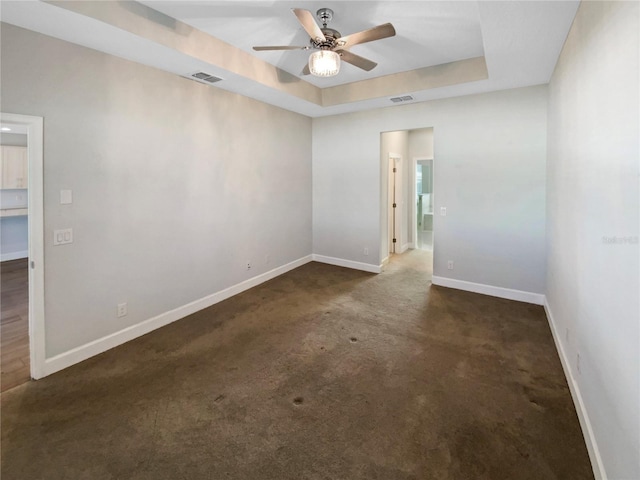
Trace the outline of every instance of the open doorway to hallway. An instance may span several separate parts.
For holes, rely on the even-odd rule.
[[[403,253],[409,249],[419,249],[433,252],[434,246],[433,210],[435,186],[434,167],[434,143],[433,128],[419,128],[421,129],[401,130],[381,133],[381,213],[381,264],[389,261],[391,255]],[[433,254],[424,257],[432,266]]]
[[[44,195],[43,182],[44,118],[35,116],[0,112],[0,126],[3,134],[18,134],[24,136],[11,138],[5,136],[0,139],[7,147],[18,147],[18,153],[9,148],[2,150],[0,189],[2,217],[2,241],[0,245],[2,304],[0,320],[2,343],[0,389],[4,391],[32,379],[44,377],[45,365],[44,260]],[[9,236],[3,221],[20,217],[26,225]]]
[[[0,362],[1,366],[0,391],[5,391],[30,380],[29,320],[28,245],[28,143],[27,127],[3,122],[0,126],[0,291]]]

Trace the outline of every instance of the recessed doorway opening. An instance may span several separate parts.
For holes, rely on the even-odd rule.
[[[5,391],[30,380],[28,297],[29,290],[28,279],[28,181],[27,128],[19,125],[2,123],[0,133],[0,316],[0,361],[1,367],[0,390]]]
[[[381,249],[381,263],[384,265],[392,255],[401,254],[410,249],[417,249],[428,251],[428,255],[421,255],[420,258],[427,258],[431,269],[433,264],[433,255],[435,243],[433,214],[434,210],[435,177],[434,162],[434,128],[421,128],[420,129],[402,130],[381,133],[381,233],[380,237]]]
[[[0,165],[0,206],[2,227],[0,237],[1,310],[0,314],[1,364],[0,390],[5,391],[42,375],[44,358],[44,296],[43,189],[43,118],[16,114],[0,113],[0,129],[1,158]]]

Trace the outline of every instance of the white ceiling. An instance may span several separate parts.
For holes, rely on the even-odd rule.
[[[210,34],[294,75],[299,75],[310,57],[308,51],[274,51],[254,52],[251,47],[263,45],[285,45],[308,46],[309,37],[292,12],[291,8],[304,8],[315,14],[319,7],[328,7],[334,11],[334,17],[328,26],[339,31],[343,36],[390,22],[396,28],[396,36],[352,47],[351,52],[379,63],[372,72],[368,72],[343,62],[339,76],[327,78],[305,76],[305,80],[321,88],[343,84],[379,76],[481,56],[484,52],[477,2],[432,1],[428,2],[408,1],[383,2],[361,1],[292,1],[273,2],[221,1],[205,2],[152,0],[141,2],[152,8]]]
[[[548,83],[580,1],[294,1],[169,1],[147,0],[140,2],[43,2],[34,0],[16,1],[3,0],[0,5],[2,21],[180,75],[202,70],[225,79],[211,87],[225,89],[310,116],[321,116],[391,106],[389,97],[410,94],[418,101],[422,101]],[[300,75],[309,53],[305,51],[254,52],[253,45],[306,45],[309,38],[291,11],[295,7],[312,11],[326,6],[334,10],[334,20],[328,25],[346,35],[388,22],[394,25],[397,36],[353,47],[352,52],[379,63],[370,73],[344,63],[337,77],[325,79]],[[433,78],[442,76],[441,64],[467,65],[478,57],[487,67],[483,77],[476,74],[465,77],[459,67],[446,82],[433,82]],[[323,102],[323,98],[339,98],[338,102]]]

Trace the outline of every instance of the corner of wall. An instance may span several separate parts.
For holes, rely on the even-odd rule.
[[[572,373],[569,360],[557,328],[547,297],[545,295],[543,304],[552,335],[571,394],[582,430],[596,480],[605,480],[609,477],[607,477],[593,429],[580,389],[579,385]]]
[[[506,288],[466,281],[445,277],[433,275],[432,279],[432,283],[437,286],[441,286],[490,296],[539,305],[543,305],[544,299],[544,295],[536,293]]]

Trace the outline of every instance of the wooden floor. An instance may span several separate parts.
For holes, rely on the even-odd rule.
[[[1,372],[0,383],[0,391],[4,391],[26,382],[30,379],[28,323],[28,259],[24,258],[0,263],[1,288],[0,293],[0,346],[1,350],[0,357]]]

